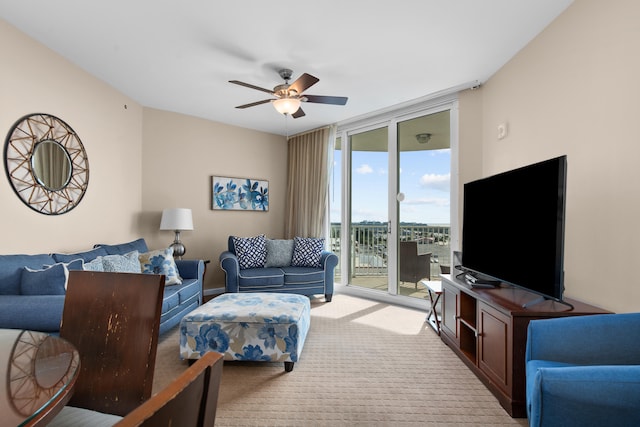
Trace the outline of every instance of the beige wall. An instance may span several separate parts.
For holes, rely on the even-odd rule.
[[[633,0],[618,0],[607,2],[596,0],[580,0],[575,2],[541,34],[490,79],[479,92],[464,93],[461,109],[466,105],[482,119],[482,152],[478,154],[482,161],[482,174],[487,175],[564,154],[568,155],[568,180],[565,261],[565,279],[566,295],[618,312],[639,311],[640,281],[633,279],[634,269],[640,262],[640,234],[638,223],[640,216],[640,148],[637,123],[640,116],[640,56],[640,3]],[[501,140],[497,140],[497,125],[508,122],[509,135]],[[461,146],[475,145],[467,133]],[[462,117],[463,130],[469,124]],[[476,108],[479,99],[483,108]]]
[[[264,233],[271,238],[282,238],[284,233],[284,207],[285,203],[287,146],[285,137],[227,125],[183,115],[145,108],[142,169],[143,175],[143,192],[142,201],[145,220],[142,225],[142,233],[147,239],[149,246],[164,247],[173,241],[174,233],[169,231],[159,231],[161,212],[164,208],[180,207],[191,208],[193,213],[194,231],[181,232],[181,238],[187,249],[186,258],[210,259],[205,278],[205,288],[224,286],[224,274],[219,265],[218,256],[226,249],[228,235],[249,236]],[[212,175],[261,179],[269,181],[270,203],[269,212],[221,211],[211,211],[211,179]]]
[[[88,191],[76,208],[64,215],[48,216],[32,211],[19,200],[6,177],[0,180],[0,217],[4,226],[0,247],[0,254],[55,252],[70,252],[88,249],[95,243],[118,243],[144,236],[151,248],[166,247],[173,239],[173,232],[158,231],[162,208],[187,207],[193,210],[195,230],[184,232],[181,237],[188,249],[187,257],[210,259],[205,282],[207,287],[223,286],[224,277],[217,260],[229,234],[250,235],[265,233],[271,237],[282,237],[284,230],[284,196],[286,188],[286,141],[284,137],[221,124],[178,114],[145,108],[28,37],[0,19],[0,54],[5,58],[0,69],[0,130],[3,140],[13,124],[24,115],[38,112],[52,114],[67,122],[77,132],[86,150],[90,169]],[[214,174],[269,179],[271,196],[269,213],[210,211],[210,176]]]
[[[86,150],[90,169],[88,190],[84,198],[76,208],[64,215],[48,216],[35,212],[22,203],[5,177],[4,166],[0,183],[0,216],[3,226],[0,250],[1,254],[83,250],[100,241],[122,241],[136,236],[141,205],[142,107],[130,99],[67,61],[6,23],[0,19],[0,53],[3,59],[0,68],[0,130],[3,146],[7,134],[15,122],[26,114],[47,113],[58,117],[68,123],[79,136]]]

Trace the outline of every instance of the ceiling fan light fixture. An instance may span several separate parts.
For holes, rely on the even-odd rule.
[[[290,98],[287,97],[274,100],[273,103],[274,108],[281,114],[287,114],[291,115],[295,113],[300,107],[301,103],[300,99],[294,98]]]

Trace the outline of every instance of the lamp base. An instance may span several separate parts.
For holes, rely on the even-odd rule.
[[[177,259],[181,260],[183,255],[186,253],[186,249],[184,245],[180,242],[173,242],[169,247],[173,248],[173,255],[175,259]]]
[[[173,254],[174,258],[181,260],[183,255],[186,253],[186,249],[184,245],[180,240],[180,231],[175,231],[175,239],[173,243],[168,247],[173,248]]]

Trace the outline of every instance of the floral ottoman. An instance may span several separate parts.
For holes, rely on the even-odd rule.
[[[307,296],[282,293],[227,293],[213,299],[188,314],[182,319],[180,329],[180,359],[198,359],[210,350],[224,354],[224,360],[284,362],[285,372],[290,372],[300,356],[310,325],[310,302]]]

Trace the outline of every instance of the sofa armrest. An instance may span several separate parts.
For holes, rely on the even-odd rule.
[[[219,258],[220,264],[225,273],[225,291],[229,293],[230,291],[235,293],[239,292],[239,265],[237,257],[235,254],[229,251],[225,251],[221,253]]]
[[[203,260],[177,260],[176,258],[175,262],[179,273],[181,278],[188,279],[198,279],[202,284],[204,273],[205,264]]]
[[[629,339],[627,331],[640,330],[640,313],[628,313],[624,314],[609,314],[578,316],[539,320],[534,320],[529,323],[526,353],[526,361],[533,360],[544,360],[583,365],[631,365],[640,364],[640,340]]]
[[[325,275],[324,279],[325,285],[325,295],[332,295],[334,292],[334,270],[338,263],[338,258],[336,254],[330,251],[322,251],[320,262],[324,269]]]
[[[330,251],[324,250],[321,254],[320,262],[323,266],[325,270],[329,269],[333,269],[337,266],[338,262],[338,258],[336,254]]]
[[[554,425],[573,426],[600,425],[633,426],[640,425],[640,365],[633,366],[584,366],[540,368],[535,375],[529,410],[529,418],[530,426]]]

